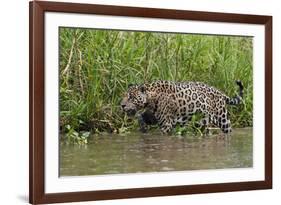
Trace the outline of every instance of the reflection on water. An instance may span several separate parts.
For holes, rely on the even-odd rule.
[[[68,145],[62,142],[60,145],[60,176],[67,176],[89,175],[106,174],[128,173],[147,172],[174,171],[228,168],[239,168],[252,167],[252,150],[253,140],[251,128],[234,129],[232,134],[226,138],[221,134],[217,135],[212,135],[205,137],[191,136],[183,137],[162,135],[158,133],[150,133],[146,134],[138,133],[132,133],[125,135],[105,134],[97,136],[93,136],[93,138],[88,145]]]

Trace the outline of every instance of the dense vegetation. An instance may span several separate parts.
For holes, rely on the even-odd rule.
[[[248,37],[220,36],[141,32],[64,28],[60,28],[60,54],[60,121],[61,131],[75,133],[75,135],[86,134],[82,131],[104,132],[123,132],[136,129],[137,123],[129,120],[120,110],[120,101],[127,88],[128,84],[150,82],[157,79],[161,79],[177,81],[201,81],[220,89],[230,96],[234,96],[237,92],[236,79],[240,79],[245,87],[244,105],[229,107],[232,124],[237,127],[252,126],[253,75],[252,70],[252,38]]]

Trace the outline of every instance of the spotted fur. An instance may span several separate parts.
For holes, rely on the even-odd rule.
[[[160,81],[156,81],[148,84],[134,85],[129,86],[128,90],[121,103],[122,109],[129,115],[135,115],[140,109],[145,111],[138,116],[141,127],[145,131],[145,126],[151,124],[158,124],[163,132],[166,133],[170,132],[176,124],[185,125],[190,120],[192,115],[196,113],[202,113],[204,117],[200,120],[200,125],[206,127],[211,123],[220,128],[225,133],[231,132],[231,126],[226,105],[236,105],[241,102],[243,95],[243,84],[239,81],[235,81],[239,88],[239,95],[232,98],[229,97],[217,89],[200,82],[182,82]]]

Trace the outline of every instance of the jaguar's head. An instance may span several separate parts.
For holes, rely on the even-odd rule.
[[[134,116],[138,110],[142,109],[142,108],[146,107],[147,103],[147,98],[146,89],[145,85],[130,85],[129,84],[128,89],[123,98],[121,102],[121,109],[130,116]]]

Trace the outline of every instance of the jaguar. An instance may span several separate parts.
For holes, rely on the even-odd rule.
[[[129,116],[133,116],[137,115],[141,131],[146,132],[149,125],[158,125],[163,133],[169,133],[178,124],[184,126],[191,118],[196,113],[201,113],[202,117],[198,124],[203,127],[208,129],[209,125],[212,124],[221,129],[223,133],[231,133],[231,123],[227,109],[227,105],[237,105],[242,102],[243,94],[243,86],[241,81],[237,79],[236,83],[239,89],[237,96],[230,97],[214,87],[213,87],[201,82],[176,82],[170,81],[158,80],[150,83],[138,84],[132,84],[128,86],[128,89],[121,102],[121,109]]]

